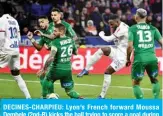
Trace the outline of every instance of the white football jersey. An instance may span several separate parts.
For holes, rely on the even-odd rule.
[[[0,31],[1,35],[0,40],[1,43],[0,54],[6,54],[15,55],[19,54],[19,42],[21,38],[20,35],[20,31],[19,26],[17,20],[13,18],[13,17],[8,14],[4,14],[0,19]]]
[[[118,28],[117,26],[117,28],[113,34],[113,35],[117,38],[113,40],[117,48],[121,50],[125,55],[126,53],[127,49],[126,51],[128,44],[128,32],[129,26],[123,22],[121,22],[119,26]]]

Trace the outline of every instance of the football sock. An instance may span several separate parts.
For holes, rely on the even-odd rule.
[[[50,81],[48,86],[49,88],[49,93],[54,93],[54,85],[52,81]]]
[[[53,82],[50,81],[48,86],[49,90],[48,88],[48,93],[54,93],[54,86]],[[44,76],[40,76],[40,80],[41,88],[43,86]]]
[[[25,82],[22,78],[21,75],[16,75],[18,76],[13,76],[16,81],[17,82],[20,89],[24,94],[27,99],[31,98],[30,94],[28,90]]]
[[[49,94],[49,84],[50,86],[52,82],[45,79],[44,78],[42,85],[42,94],[43,98],[46,98],[47,94]]]
[[[143,97],[143,93],[139,85],[134,85],[133,88],[134,94],[137,100],[138,99],[143,99],[144,95]]]
[[[73,90],[74,89],[69,90],[71,89],[65,89],[65,90],[67,94],[70,98],[75,98],[76,99],[80,98],[80,94]]]
[[[157,83],[153,83],[152,86],[152,90],[154,98],[157,99],[159,98],[160,90],[160,86],[159,82],[155,82]]]
[[[91,66],[97,62],[102,56],[103,55],[103,51],[100,49],[98,49],[89,59],[85,68],[87,71],[91,68]]]
[[[107,74],[104,74],[104,79],[102,89],[100,96],[103,98],[104,98],[110,85],[111,81],[111,75]]]

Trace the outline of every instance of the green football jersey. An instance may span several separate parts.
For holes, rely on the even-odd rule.
[[[73,30],[71,25],[68,23],[62,20],[61,23],[62,24],[65,26],[66,30],[66,36],[73,38],[75,35],[76,37],[76,34],[74,30]],[[50,25],[50,27],[54,27],[55,29],[55,25],[54,22],[51,22]]]
[[[157,28],[154,27],[154,26],[144,23],[140,23],[135,25],[134,25],[129,28],[129,41],[133,41],[134,51],[134,61],[137,62],[146,62],[153,61],[157,60],[155,53],[155,48],[154,50],[155,44],[154,45],[155,40],[157,40],[161,39],[161,35]]]
[[[42,36],[40,38],[39,45],[44,46],[45,43],[48,47],[50,47],[50,44],[52,40],[49,39],[49,38]],[[41,30],[41,32],[45,34],[49,34],[49,35],[53,33],[54,29],[54,27],[49,25],[48,29],[46,30]]]
[[[51,43],[51,49],[55,49],[53,50],[57,51],[54,62],[53,62],[52,66],[55,68],[65,70],[71,70],[71,59],[72,53],[76,52],[77,50],[76,46],[73,40],[74,39],[72,39],[69,37],[66,36],[62,38],[57,38],[53,41]]]

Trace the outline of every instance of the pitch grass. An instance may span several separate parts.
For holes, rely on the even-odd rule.
[[[97,97],[101,91],[101,87],[103,82],[103,75],[91,75],[85,76],[82,78],[77,78],[76,75],[73,75],[73,76],[75,83],[75,90],[80,93],[83,97],[90,99],[92,99],[97,98]],[[113,99],[135,99],[134,95],[133,94],[131,80],[130,75],[113,75],[112,77],[112,81],[111,86],[108,91],[106,98]],[[18,87],[17,83],[14,80],[11,75],[7,74],[0,74],[0,98],[24,98],[24,96],[23,94]],[[32,98],[40,98],[41,94],[41,87],[38,79],[35,74],[23,74],[22,76],[26,82]],[[141,87],[145,89],[143,89],[144,93],[144,97],[147,99],[153,98],[152,91],[152,87],[150,82],[147,76],[145,76],[141,84]],[[58,80],[54,85],[55,87],[55,92],[59,94],[60,98],[66,98],[67,100],[68,96],[65,93],[63,87],[62,89]],[[158,78],[159,80],[161,86],[162,84],[162,77],[160,76]],[[160,97],[161,99],[162,97],[162,92],[161,90]]]

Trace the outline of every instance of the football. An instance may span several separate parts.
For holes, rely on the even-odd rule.
[[[55,93],[51,93],[47,95],[47,99],[59,99],[59,95]]]

